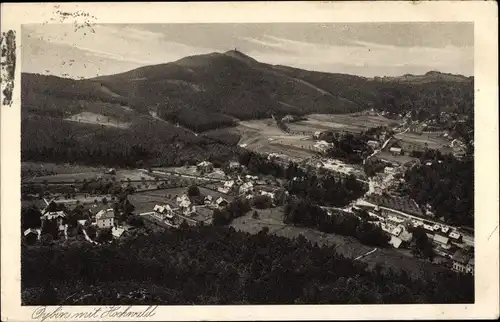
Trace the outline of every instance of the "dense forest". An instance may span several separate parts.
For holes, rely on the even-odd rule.
[[[474,226],[474,161],[472,156],[467,156],[460,161],[451,155],[443,155],[438,151],[430,150],[420,156],[422,164],[408,169],[404,176],[406,183],[400,188],[403,193],[408,194],[420,204],[424,204],[428,203],[436,214],[443,217],[445,221],[451,224],[459,225]],[[433,163],[430,165],[423,165],[429,161]]]
[[[21,125],[21,149],[23,161],[74,162],[90,165],[105,165],[125,167],[166,166],[182,165],[186,163],[192,164],[205,160],[215,160],[226,161],[235,155],[239,149],[236,144],[237,138],[230,139],[233,135],[222,132],[215,132],[209,137],[195,135],[183,129],[147,117],[136,119],[129,129],[112,128],[97,125],[68,122],[58,119],[33,116],[23,119]],[[220,140],[216,138],[219,133],[221,136]]]
[[[382,247],[387,247],[390,239],[380,228],[369,222],[369,215],[361,219],[354,214],[350,214],[342,213],[338,210],[329,210],[330,214],[324,209],[308,200],[304,200],[299,198],[290,198],[285,207],[284,212],[284,223],[291,223],[295,225],[303,226],[317,229],[322,232],[329,233],[335,233],[347,236],[351,236],[356,238],[364,244]]]
[[[411,303],[474,303],[473,277],[448,272],[424,274],[425,278],[413,280],[406,274],[376,267],[369,271],[364,263],[347,259],[336,253],[333,247],[319,247],[300,236],[292,240],[268,234],[264,230],[255,235],[236,231],[229,227],[202,226],[182,229],[158,234],[141,235],[119,242],[98,246],[83,242],[77,246],[21,246],[21,273],[22,303],[26,305],[84,305],[139,304],[156,305],[207,304],[365,304],[388,303],[396,304]]]
[[[362,183],[356,180],[356,178],[352,175],[342,178],[337,177],[333,174],[329,174],[322,176],[318,176],[314,174],[307,174],[307,175],[288,181],[286,188],[291,195],[295,195],[309,199],[319,204],[337,207],[343,207],[347,205],[352,201],[364,195],[368,188]]]

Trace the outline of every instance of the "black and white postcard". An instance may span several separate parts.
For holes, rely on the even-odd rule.
[[[401,319],[498,318],[498,150],[497,7],[491,2],[359,2],[263,3],[60,3],[2,5],[1,213],[2,241],[2,319],[13,321],[339,319]]]

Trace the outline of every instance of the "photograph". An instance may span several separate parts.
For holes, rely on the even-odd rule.
[[[269,16],[283,6],[271,3],[231,5],[227,4],[149,4],[108,5],[40,4],[40,18],[30,19],[26,13],[12,30],[2,25],[2,197],[2,298],[9,320],[54,321],[130,319],[159,320],[294,319],[316,316],[321,319],[402,318],[462,316],[498,316],[498,265],[498,96],[498,75],[485,27],[491,22],[457,9],[453,20],[430,15],[423,21],[424,6],[387,21],[381,11],[357,19],[341,14],[342,7],[353,15],[355,4],[340,3],[335,17],[319,13],[323,5],[301,4],[311,10],[310,19]]]
[[[472,23],[303,23],[243,24],[98,24],[74,30],[73,24],[24,25],[22,29],[21,124],[22,195],[21,224],[21,284],[23,305],[85,305],[108,304],[159,305],[449,303],[474,303],[474,36]]]

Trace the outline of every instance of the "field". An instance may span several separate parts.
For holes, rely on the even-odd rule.
[[[130,125],[130,123],[123,122],[115,118],[114,118],[100,114],[89,112],[82,112],[74,115],[64,120],[69,121],[83,123],[94,124],[111,127],[122,128],[127,129]]]
[[[129,200],[135,207],[135,213],[151,212],[156,204],[163,204],[168,203],[172,206],[176,206],[175,202],[176,196],[180,196],[187,192],[187,187],[179,188],[157,190],[145,192],[135,193],[129,196]],[[170,198],[167,197],[170,196]]]
[[[389,126],[398,124],[398,122],[386,118],[382,116],[356,115],[352,114],[312,114],[307,116],[308,120],[295,123],[291,126],[291,130],[296,126],[303,126],[310,129],[309,131],[323,131],[328,129],[340,131],[346,131],[359,133],[373,127],[384,126]]]
[[[372,251],[374,247],[363,245],[356,238],[334,234],[327,234],[309,228],[286,225],[282,222],[283,214],[283,207],[261,210],[257,210],[259,217],[258,219],[252,219],[253,210],[244,216],[234,219],[231,224],[235,229],[255,234],[262,230],[263,227],[268,227],[270,233],[289,238],[293,238],[302,235],[310,241],[319,245],[323,245],[334,246],[337,253],[352,259]],[[367,264],[371,269],[377,264],[381,266],[386,270],[390,268],[394,270],[404,270],[410,275],[417,278],[433,272],[446,270],[445,268],[423,261],[413,258],[406,250],[384,249],[378,248],[375,252],[360,259]]]
[[[416,133],[407,132],[405,133],[400,133],[395,135],[395,138],[400,139],[402,144],[403,149],[410,150],[413,148],[418,148],[422,149],[426,147],[430,149],[435,149],[439,150],[444,153],[452,153],[453,151],[451,147],[449,147],[450,141],[445,138],[441,136],[439,132],[435,133],[424,133],[420,134]]]
[[[390,125],[397,122],[380,116],[374,116],[346,114],[331,115],[321,114],[313,114],[307,116],[308,120],[287,124],[292,134],[288,134],[280,130],[272,119],[266,119],[246,121],[241,121],[235,129],[241,136],[239,144],[251,150],[267,153],[277,153],[286,155],[295,160],[300,160],[312,157],[317,155],[317,150],[313,147],[315,142],[312,138],[314,132],[329,130],[348,131],[359,133],[370,128],[386,125]]]

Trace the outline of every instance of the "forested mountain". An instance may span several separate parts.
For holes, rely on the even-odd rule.
[[[186,57],[171,63],[143,67],[123,73],[83,80],[78,80],[34,74],[22,73],[22,137],[23,159],[40,158],[43,152],[47,159],[96,160],[95,154],[112,155],[109,159],[119,160],[125,157],[138,161],[143,159],[162,158],[165,164],[182,162],[197,154],[204,159],[218,151],[225,155],[230,154],[236,143],[228,146],[222,142],[197,138],[191,129],[197,133],[236,125],[239,120],[269,117],[273,114],[303,115],[310,113],[347,113],[373,108],[386,111],[393,115],[404,114],[410,111],[415,118],[426,118],[443,111],[473,114],[473,79],[431,72],[414,80],[370,79],[351,75],[316,72],[261,63],[237,51]],[[162,151],[181,151],[185,156],[167,156]],[[134,145],[141,145],[144,153],[134,156]],[[92,153],[87,150],[100,150],[101,152]],[[216,144],[215,149],[206,144]],[[180,158],[174,162],[170,158]],[[116,155],[115,150],[123,151]]]
[[[200,131],[230,125],[238,119],[251,119],[269,117],[273,114],[343,113],[360,111],[371,107],[396,113],[402,113],[410,110],[431,112],[443,108],[459,111],[472,107],[473,98],[473,79],[457,75],[451,75],[433,72],[411,78],[380,78],[370,79],[358,76],[310,71],[290,67],[261,63],[237,51],[224,52],[186,57],[175,62],[138,68],[128,72],[84,80],[75,80],[32,74],[22,74],[22,99],[23,111],[46,115],[61,116],[86,110],[117,114],[126,114],[132,110],[140,114],[155,113],[160,116]]]
[[[302,236],[293,240],[269,234],[264,230],[255,235],[236,231],[232,228],[207,226],[187,228],[167,233],[143,235],[120,243],[96,246],[87,243],[72,247],[56,246],[21,247],[22,263],[21,275],[22,301],[24,305],[120,305],[259,304],[365,304],[388,303],[396,304],[411,303],[474,303],[473,277],[446,271],[439,273],[424,272],[421,279],[412,279],[409,275],[377,267],[370,271],[365,263],[348,259],[336,253],[334,247],[318,247]]]

